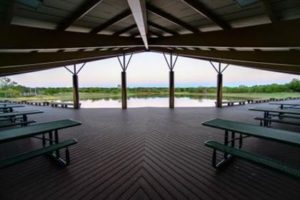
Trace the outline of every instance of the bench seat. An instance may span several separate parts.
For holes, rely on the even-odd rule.
[[[69,146],[73,145],[77,143],[77,140],[75,139],[71,139],[55,144],[35,150],[24,153],[4,159],[0,161],[0,168],[4,168],[18,163],[23,161],[43,155],[48,154],[55,151],[63,148],[67,148]],[[70,164],[69,163],[69,154],[67,150],[66,152],[66,165]]]
[[[269,123],[268,122],[269,126],[271,121],[272,122],[276,123],[280,123],[284,124],[293,125],[300,126],[300,122],[298,121],[291,121],[284,119],[276,119],[268,118],[260,117],[256,117],[253,119],[258,120],[260,121],[260,125],[262,126],[264,121],[270,122]]]
[[[27,121],[20,121],[12,122],[8,120],[6,122],[2,121],[0,123],[0,128],[4,128],[9,127],[22,125],[20,126],[28,126],[26,125],[31,124],[37,122],[33,120]]]
[[[280,171],[291,175],[300,178],[300,169],[297,169],[286,165],[285,163],[275,160],[269,158],[258,154],[252,153],[239,149],[224,145],[215,141],[205,141],[205,146],[221,151],[248,161],[260,164]]]

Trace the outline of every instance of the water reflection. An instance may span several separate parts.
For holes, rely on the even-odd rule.
[[[151,97],[143,98],[132,97],[128,99],[128,107],[130,108],[143,107],[168,107],[168,103],[169,101],[168,97]],[[215,99],[200,98],[180,97],[176,97],[175,100],[175,106],[178,107],[211,107],[215,106]],[[107,99],[87,100],[81,100],[81,107],[84,108],[119,108],[121,107],[121,103],[120,99],[119,99],[105,98]]]

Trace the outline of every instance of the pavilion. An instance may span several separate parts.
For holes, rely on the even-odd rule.
[[[220,66],[214,66],[218,74],[217,83],[218,88],[217,103],[218,108],[222,100],[222,74],[221,63],[237,65],[254,68],[294,74],[299,74],[299,62],[300,2],[293,0],[279,0],[275,1],[259,0],[219,0],[215,1],[203,0],[169,0],[163,1],[153,0],[149,1],[141,0],[87,0],[65,1],[51,0],[7,0],[0,3],[0,15],[2,30],[0,34],[0,76],[24,73],[76,64],[113,57],[124,56],[119,60],[122,68],[122,108],[127,108],[126,81],[126,70],[130,61],[125,59],[125,55],[147,51],[160,52],[171,56],[165,56],[167,64],[170,70],[170,98],[169,107],[174,108],[174,67],[176,63],[176,56],[183,56],[218,62]],[[74,99],[75,108],[79,108],[78,81],[78,74],[80,70],[75,68],[71,71],[73,75]]]
[[[169,107],[174,109],[174,72],[177,56],[181,56],[205,60],[211,62],[217,73],[217,107],[221,107],[222,97],[222,73],[229,64],[252,68],[292,74],[300,74],[300,1],[296,0],[0,0],[0,77],[74,65],[74,69],[67,68],[73,75],[74,106],[79,109],[78,75],[85,63],[108,58],[117,57],[121,66],[122,108],[127,109],[126,74],[132,54],[149,51],[162,53],[170,70],[169,79]],[[6,174],[1,174],[0,195],[4,199],[32,199],[36,193],[36,199],[106,199],[130,198],[143,199],[250,199],[253,194],[259,199],[299,199],[299,181],[281,174],[242,162],[236,164],[222,175],[209,168],[208,151],[205,147],[198,147],[206,138],[217,137],[214,132],[201,127],[200,122],[208,117],[224,116],[240,120],[248,121],[252,119],[245,107],[228,112],[215,108],[198,109],[152,110],[147,108],[128,111],[105,110],[69,110],[62,112],[49,108],[44,109],[53,115],[40,119],[45,120],[55,117],[71,117],[83,121],[85,129],[79,128],[75,135],[83,142],[75,150],[74,166],[67,174],[43,163],[43,159],[5,170]],[[291,157],[298,155],[296,149],[277,146],[271,143],[258,143],[254,138],[248,148],[256,148],[264,150],[272,154],[267,147],[278,148],[283,152],[287,150],[291,151]],[[127,164],[134,164],[138,166],[131,166],[132,171],[118,177],[113,175],[130,168]],[[36,170],[41,172],[30,181],[24,179],[30,177]],[[104,179],[100,189],[100,179],[92,179],[101,175]],[[95,164],[90,162],[93,158],[93,154],[98,154]],[[198,136],[195,129],[202,129],[203,135]],[[127,176],[132,182],[122,185]],[[67,178],[74,179],[74,183],[66,184]],[[254,170],[253,174],[243,175],[249,170]],[[91,131],[89,135],[80,133],[85,131]],[[186,137],[180,135],[180,131],[185,132]],[[292,159],[295,163],[299,161],[298,157]],[[142,175],[133,175],[134,170]],[[38,169],[37,165],[42,165],[44,169]],[[13,174],[20,175],[12,180]],[[121,152],[113,145],[119,145]],[[79,161],[82,157],[87,163]],[[18,172],[24,168],[24,174]],[[140,164],[139,159],[147,164]],[[137,178],[132,181],[129,176]],[[107,171],[110,165],[112,172]],[[104,135],[111,132],[112,136]],[[14,190],[20,193],[13,194]],[[107,167],[100,165],[106,163]],[[143,149],[147,154],[142,154]],[[101,130],[101,134],[95,134]],[[85,185],[82,189],[80,184]]]

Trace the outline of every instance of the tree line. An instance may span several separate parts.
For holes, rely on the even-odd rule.
[[[72,87],[43,87],[33,88],[22,86],[8,78],[2,77],[0,80],[0,97],[5,98],[26,96],[45,95],[57,95],[72,92]],[[290,92],[300,92],[300,80],[296,79],[292,79],[289,83],[283,84],[276,84],[260,85],[248,86],[242,85],[235,87],[223,87],[223,93],[267,93]],[[145,95],[163,95],[168,93],[168,88],[162,87],[136,87],[132,88],[128,88],[128,94]],[[184,87],[176,88],[175,92],[179,94],[201,94],[216,93],[216,87],[203,87]],[[80,93],[92,93],[115,94],[120,94],[120,88],[118,87],[105,88],[99,87],[85,87],[79,89]]]

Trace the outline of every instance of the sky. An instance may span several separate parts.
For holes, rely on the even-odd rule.
[[[169,70],[165,60],[162,54],[145,52],[145,53],[134,54],[129,65],[127,72],[127,83],[128,87],[168,87]],[[181,87],[216,86],[216,72],[209,62],[197,59],[179,57],[174,69],[175,73],[175,87]],[[121,68],[117,58],[111,58],[87,63],[79,74],[79,83],[80,87],[116,87],[120,85],[121,73]],[[290,81],[294,78],[300,78],[300,76],[281,73],[259,70],[231,65],[223,72],[223,86],[231,86],[248,85],[246,86],[277,83],[286,83]],[[72,87],[72,75],[64,67],[58,68],[31,73],[9,76],[13,80],[22,85],[30,87]],[[82,66],[79,63],[78,67]],[[67,66],[71,68],[74,66]]]

